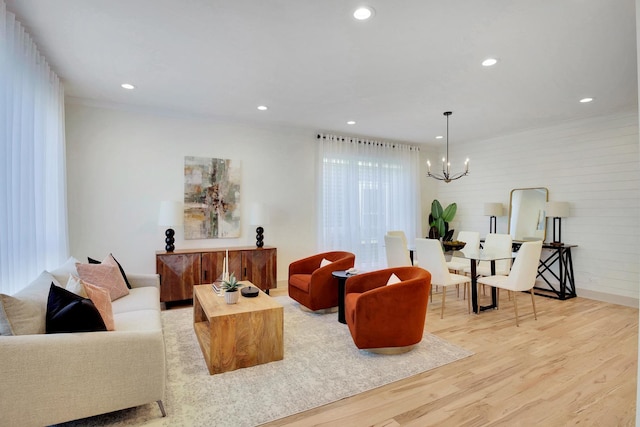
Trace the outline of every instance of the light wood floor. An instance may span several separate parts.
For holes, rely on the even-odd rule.
[[[580,298],[562,301],[536,296],[538,319],[534,321],[529,294],[518,294],[520,326],[516,328],[512,301],[508,300],[506,291],[501,294],[500,309],[468,316],[466,300],[457,299],[452,290],[448,293],[444,319],[439,319],[440,297],[436,296],[428,308],[426,331],[474,352],[473,356],[431,371],[315,409],[266,424],[270,426],[558,426],[578,425],[589,426],[635,426],[638,332],[638,310],[626,307]],[[286,288],[278,288],[271,291],[273,296],[286,295]]]

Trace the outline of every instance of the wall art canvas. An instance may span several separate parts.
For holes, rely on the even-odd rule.
[[[241,176],[239,162],[227,159],[206,158],[186,156],[184,170],[185,179],[184,196],[184,234],[186,239],[236,238],[240,236],[240,180]]]

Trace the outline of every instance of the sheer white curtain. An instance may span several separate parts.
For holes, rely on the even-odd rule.
[[[318,209],[318,241],[320,250],[344,250],[356,253],[356,266],[367,271],[385,267],[384,234],[389,230],[404,230],[410,243],[416,237],[420,226],[419,209],[420,205],[419,182],[419,149],[414,146],[389,142],[368,140],[330,135],[318,135]]]
[[[0,139],[2,143],[0,157],[0,292],[13,293],[25,286],[43,270],[61,264],[68,255],[68,244],[66,210],[64,113],[64,92],[58,77],[54,74],[30,37],[12,13],[8,12],[4,0],[0,0]]]

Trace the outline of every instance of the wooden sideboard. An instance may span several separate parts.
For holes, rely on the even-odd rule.
[[[217,248],[178,250],[170,253],[163,251],[156,252],[156,273],[160,275],[160,302],[170,302],[193,299],[193,285],[214,283],[221,276],[223,269],[223,262],[228,250],[228,264],[230,273],[234,273],[237,279],[250,281],[257,287],[268,293],[269,289],[276,287],[277,275],[277,250],[273,247],[225,247]]]

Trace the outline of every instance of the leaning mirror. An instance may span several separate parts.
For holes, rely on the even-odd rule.
[[[546,221],[545,206],[548,199],[548,189],[544,188],[521,188],[512,190],[510,196],[509,221],[509,233],[514,241],[544,240],[546,237]]]

